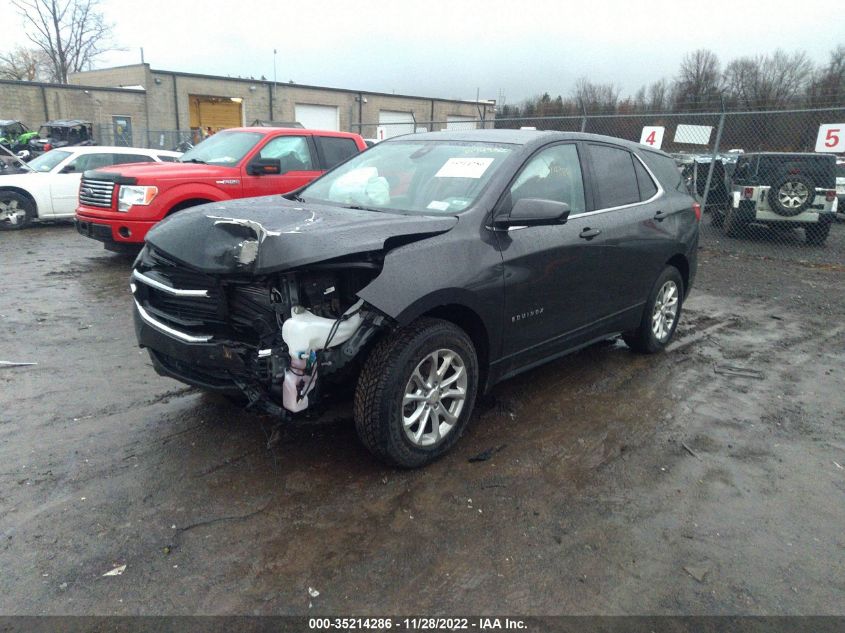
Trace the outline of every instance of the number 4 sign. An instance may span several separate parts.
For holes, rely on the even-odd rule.
[[[835,152],[833,153],[845,152],[845,123],[837,124],[824,124],[820,125],[815,148],[815,152]]]
[[[643,126],[640,142],[641,144],[645,144],[659,149],[661,147],[664,134],[665,128],[661,126]]]

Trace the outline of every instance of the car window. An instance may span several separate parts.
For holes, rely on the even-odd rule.
[[[684,179],[685,174],[689,179],[691,183],[695,162],[684,163],[679,166],[678,162],[670,156],[649,151],[642,151],[641,155],[646,164],[662,184],[665,190],[676,190],[685,193],[689,193],[688,184]]]
[[[330,169],[340,163],[359,152],[359,150],[354,140],[349,138],[327,137],[315,136],[314,138],[319,150],[322,155],[325,169]]]
[[[597,208],[602,209],[611,208],[639,202],[639,190],[631,153],[625,149],[604,145],[590,144],[591,161],[598,199]]]
[[[49,172],[59,164],[71,155],[71,152],[60,150],[52,150],[45,153],[29,162],[29,167],[38,172]]]
[[[645,201],[653,197],[658,191],[657,187],[641,162],[635,158],[634,161],[635,170],[640,193],[640,200]]]
[[[510,189],[511,204],[520,199],[536,198],[568,203],[572,215],[585,212],[586,207],[582,174],[576,144],[563,144],[544,149],[529,159],[516,179]]]
[[[513,146],[499,143],[449,140],[413,140],[406,137],[380,143],[367,151],[357,154],[331,172],[316,180],[297,195],[302,199],[341,206],[362,207],[372,210],[387,210],[430,215],[459,213],[469,208],[478,198],[493,176],[513,151]]]
[[[70,171],[79,172],[83,172],[87,170],[113,165],[113,154],[107,153],[94,153],[90,154],[84,154],[80,155],[70,162],[64,169]]]
[[[117,153],[113,155],[113,164],[116,165],[132,163],[152,162],[153,158],[151,156],[136,154],[131,154]]]
[[[281,136],[270,140],[260,149],[258,157],[262,159],[279,159],[281,163],[281,174],[293,171],[305,171],[314,169],[306,137],[299,136]]]

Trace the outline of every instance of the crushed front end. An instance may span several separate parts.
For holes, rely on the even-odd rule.
[[[380,273],[382,262],[377,254],[360,253],[351,258],[339,258],[300,269],[262,275],[236,273],[216,275],[194,269],[147,245],[136,260],[130,286],[133,294],[135,327],[139,345],[148,349],[156,372],[195,386],[232,395],[244,394],[252,406],[283,416],[307,410],[330,394],[342,392],[342,388],[359,369],[363,350],[370,346],[379,332],[390,325],[386,317],[357,298],[356,293]]]

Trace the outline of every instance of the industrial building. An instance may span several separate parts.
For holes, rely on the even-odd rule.
[[[152,69],[147,63],[87,71],[71,75],[69,85],[0,80],[0,118],[18,119],[35,128],[46,120],[67,118],[91,120],[101,137],[100,142],[110,141],[118,144],[164,146],[176,131],[182,135],[211,127],[211,131],[250,124],[255,120],[297,122],[308,128],[361,132],[365,137],[387,137],[416,131],[460,126],[464,128],[479,127],[479,120],[488,121],[495,117],[495,102],[456,100],[274,82],[265,80],[216,76]]]

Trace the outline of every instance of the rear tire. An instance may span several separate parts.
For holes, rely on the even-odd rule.
[[[357,432],[363,444],[377,457],[389,464],[406,468],[421,467],[441,457],[457,442],[471,415],[478,384],[478,361],[473,343],[465,332],[450,322],[431,318],[421,318],[407,326],[396,330],[378,343],[367,358],[358,380],[354,401],[354,415]]]
[[[684,294],[684,284],[680,272],[674,266],[667,266],[655,282],[644,308],[641,323],[636,330],[623,334],[623,339],[630,348],[637,352],[650,354],[662,351],[671,340],[680,318]]]
[[[22,195],[12,191],[0,191],[0,230],[19,230],[31,224],[37,216],[34,203],[28,198]]]
[[[826,222],[805,226],[805,239],[808,244],[818,246],[824,245],[829,235],[831,224]]]

